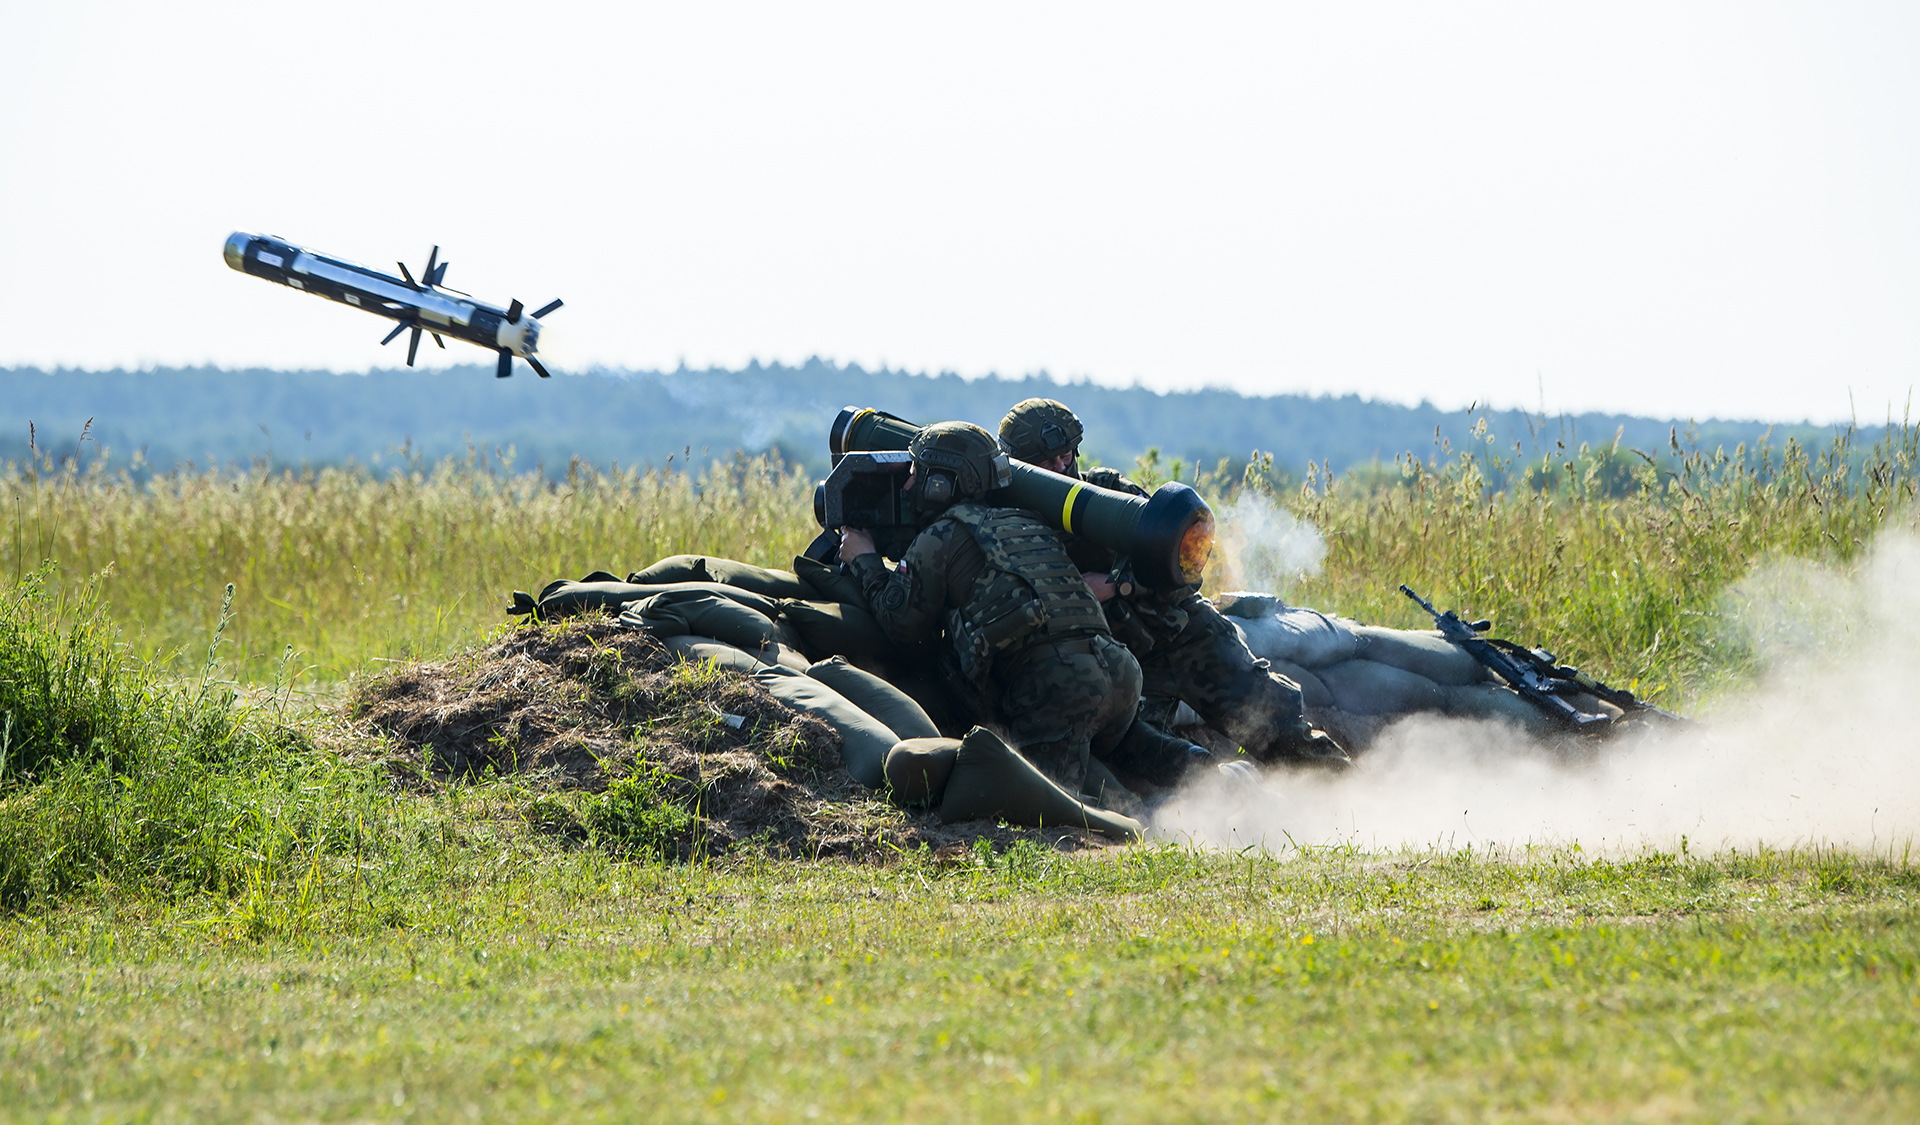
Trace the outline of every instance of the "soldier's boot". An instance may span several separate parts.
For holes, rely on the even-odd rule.
[[[944,790],[939,797],[938,814],[944,823],[995,817],[1020,825],[1080,827],[1120,840],[1138,839],[1144,829],[1139,822],[1118,813],[1089,807],[1074,798],[989,730],[976,726],[959,744]]]
[[[1345,749],[1330,735],[1303,717],[1285,725],[1269,746],[1269,753],[1274,760],[1289,764],[1307,765],[1335,770],[1344,770],[1352,766],[1352,759]]]
[[[1173,786],[1192,768],[1214,764],[1215,756],[1206,749],[1166,731],[1162,726],[1149,720],[1147,707],[1143,704],[1135,719],[1108,758],[1114,767],[1138,776],[1156,785]]]

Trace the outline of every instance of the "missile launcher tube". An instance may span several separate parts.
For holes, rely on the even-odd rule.
[[[1199,582],[1212,548],[1215,526],[1210,508],[1194,489],[1178,482],[1166,482],[1147,499],[1101,487],[1014,460],[1010,485],[988,497],[995,504],[1031,511],[1053,528],[1083,537],[1131,558],[1136,579],[1151,589],[1164,590]],[[835,463],[847,453],[906,449],[921,427],[895,416],[870,409],[846,407],[835,420],[828,439]]]

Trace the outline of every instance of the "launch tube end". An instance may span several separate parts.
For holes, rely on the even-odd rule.
[[[1194,489],[1178,482],[1166,482],[1150,498],[1141,514],[1133,538],[1131,554],[1136,576],[1153,590],[1165,591],[1200,582],[1214,544],[1214,520],[1210,508]]]
[[[225,244],[223,254],[226,262],[232,269],[244,272],[245,251],[248,243],[255,237],[244,232],[235,232],[230,235]]]

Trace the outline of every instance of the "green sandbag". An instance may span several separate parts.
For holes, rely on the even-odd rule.
[[[811,586],[803,582],[793,572],[768,569],[733,560],[697,555],[676,555],[659,561],[644,569],[628,576],[628,582],[636,584],[657,584],[699,582],[712,582],[744,589],[773,598],[807,598],[815,596]]]
[[[877,621],[866,609],[854,605],[808,600],[793,600],[781,603],[781,614],[796,627],[809,648],[824,655],[877,656],[888,654],[894,648]]]
[[[884,774],[888,796],[894,803],[908,807],[938,803],[950,777],[960,744],[957,738],[930,737],[904,740],[889,750],[884,762]]]
[[[954,764],[938,806],[938,816],[945,823],[996,817],[1018,825],[1084,828],[1123,840],[1138,839],[1144,830],[1139,822],[1120,814],[1088,807],[1060,788],[1033,765],[985,728],[975,727],[960,741]]]
[[[1393,666],[1422,676],[1445,687],[1488,682],[1491,678],[1485,667],[1460,647],[1446,640],[1436,631],[1400,630],[1374,626],[1355,626],[1351,630],[1359,639],[1357,655],[1365,659]]]
[[[1296,664],[1269,658],[1272,670],[1292,680],[1302,691],[1304,707],[1313,708],[1325,708],[1333,705],[1333,698],[1325,684],[1312,672]]]
[[[793,669],[775,665],[755,671],[752,677],[777,699],[788,706],[819,718],[840,733],[843,739],[842,759],[849,773],[857,781],[870,788],[880,788],[883,778],[883,766],[887,752],[899,741],[892,730],[823,683]]]
[[[644,630],[658,637],[685,635],[712,637],[750,652],[756,652],[775,640],[775,628],[772,620],[749,607],[720,596],[700,591],[676,591],[654,595],[628,604],[619,619],[623,625]]]
[[[938,737],[941,733],[931,718],[912,698],[880,677],[849,664],[841,657],[835,656],[806,668],[807,674],[829,686],[891,729],[903,740]]]
[[[810,597],[838,603],[866,606],[866,599],[863,588],[855,577],[835,566],[799,555],[793,562],[796,575],[815,591]]]
[[[661,642],[668,650],[680,655],[686,662],[712,661],[724,669],[751,674],[768,666],[748,652],[715,639],[690,635],[681,635],[661,638]]]
[[[782,616],[775,620],[776,637],[779,642],[804,657],[808,664],[814,663],[830,654],[815,651],[807,644],[805,639],[791,621]]]
[[[807,673],[813,663],[802,652],[774,640],[762,647],[756,655],[765,663],[778,665],[803,674]]]
[[[745,589],[706,582],[653,585],[644,585],[608,580],[583,581],[560,580],[549,584],[540,592],[537,600],[540,616],[549,619],[574,615],[597,608],[617,613],[623,604],[664,593],[692,591],[713,594],[747,605],[770,618],[778,612],[777,603],[772,599]]]
[[[1367,715],[1444,710],[1447,705],[1447,696],[1441,687],[1430,680],[1408,671],[1372,661],[1355,659],[1315,669],[1315,674],[1329,691],[1335,706],[1344,711]]]

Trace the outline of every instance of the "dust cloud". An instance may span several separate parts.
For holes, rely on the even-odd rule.
[[[1676,850],[1684,836],[1692,850],[1818,845],[1903,854],[1920,828],[1920,586],[1920,539],[1904,532],[1884,535],[1865,556],[1845,570],[1792,559],[1763,564],[1727,593],[1722,605],[1724,651],[1758,670],[1752,685],[1702,706],[1690,727],[1648,731],[1577,755],[1559,755],[1508,725],[1420,716],[1397,723],[1342,777],[1270,773],[1264,794],[1209,777],[1159,808],[1152,824],[1157,837],[1237,849],[1349,843],[1368,849],[1579,844],[1592,853]]]

